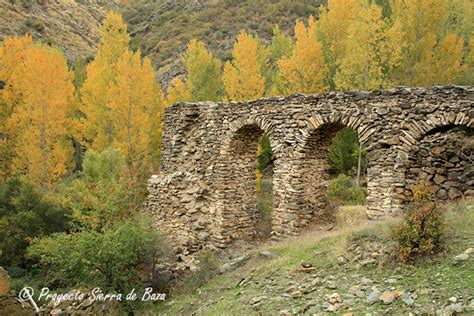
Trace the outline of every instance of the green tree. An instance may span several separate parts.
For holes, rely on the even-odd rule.
[[[106,230],[102,233],[94,231],[81,231],[68,234],[61,233],[48,237],[34,239],[28,250],[29,257],[34,260],[38,260],[46,276],[46,286],[73,287],[85,286],[89,288],[100,287],[104,293],[129,293],[133,288],[137,288],[137,294],[140,295],[142,285],[139,273],[144,270],[154,272],[157,258],[164,257],[165,252],[163,239],[147,218],[141,217],[134,217]],[[123,306],[129,311],[133,309],[133,303],[125,301]]]
[[[210,52],[205,48],[204,42],[193,39],[188,45],[187,50],[183,58],[183,61],[187,71],[186,84],[188,89],[190,90],[192,101],[196,102],[205,101],[216,101],[220,100],[220,94],[222,89],[221,70],[221,63],[219,59],[214,58]]]
[[[0,266],[15,270],[27,268],[29,264],[25,254],[31,238],[49,235],[53,233],[68,230],[71,210],[64,205],[62,201],[58,196],[40,191],[32,184],[28,181],[17,178],[10,178],[5,181],[0,183],[0,247],[2,254],[0,257]]]
[[[351,128],[344,128],[338,133],[337,133],[333,140],[329,150],[329,160],[330,160],[332,169],[334,170],[336,174],[344,173],[344,174],[353,176],[358,164],[358,155],[355,155],[359,146],[358,136],[356,132]]]
[[[259,145],[257,157],[257,170],[261,173],[271,164],[273,163],[274,158],[270,143],[268,136],[264,135],[263,135],[259,141]]]
[[[74,68],[74,76],[73,83],[76,89],[76,91],[80,91],[80,89],[86,80],[87,78],[87,63],[86,59],[82,57],[79,57],[75,59]]]
[[[286,57],[287,58],[291,56],[294,46],[293,42],[290,36],[285,35],[280,29],[278,25],[273,26],[273,35],[271,43],[269,49],[271,59],[275,62],[282,58]]]
[[[134,193],[132,185],[126,175],[127,166],[124,159],[116,149],[109,148],[99,153],[91,149],[86,152],[84,157],[83,168],[83,172],[77,176],[77,178],[62,187],[62,192],[65,198],[65,202],[72,211],[72,216],[73,222],[77,229],[84,230],[88,230],[103,231],[108,228],[131,216],[139,203],[132,195]]]
[[[280,29],[278,25],[273,26],[273,34],[272,41],[269,47],[270,61],[272,69],[272,74],[270,78],[270,83],[271,89],[270,94],[274,95],[279,93],[283,88],[279,86],[280,82],[276,79],[279,72],[278,65],[278,60],[285,58],[289,58],[292,54],[294,48],[294,44],[290,36],[285,35]]]

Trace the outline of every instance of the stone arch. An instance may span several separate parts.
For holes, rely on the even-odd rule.
[[[314,219],[321,219],[325,218],[327,186],[329,178],[329,164],[328,157],[329,147],[335,135],[344,127],[349,127],[355,130],[361,140],[367,144],[371,143],[370,136],[376,130],[364,124],[364,114],[352,115],[333,112],[327,115],[314,114],[305,121],[306,127],[299,130],[300,135],[296,136],[299,141],[294,150],[290,166],[286,172],[287,176],[282,182],[286,185],[283,203],[275,210],[274,219],[275,235],[296,233]]]
[[[405,128],[401,130],[402,132],[400,139],[405,144],[404,149],[407,151],[414,145],[427,135],[440,128],[448,126],[461,126],[474,127],[474,119],[470,119],[468,111],[461,111],[459,112],[439,113],[435,113],[427,115],[426,119],[412,120]]]
[[[263,134],[268,136],[274,154],[278,157],[278,143],[273,133],[272,122],[263,118],[240,118],[230,123],[228,131],[224,137],[221,148],[218,167],[217,200],[219,218],[217,224],[221,230],[216,244],[224,246],[235,240],[246,240],[253,239],[255,235],[255,223],[258,219],[256,185],[256,167],[258,143]]]
[[[358,133],[359,140],[363,145],[367,145],[370,135],[376,131],[363,123],[364,116],[361,112],[358,116],[350,116],[334,112],[327,116],[313,115],[308,119],[310,126],[307,130],[306,135],[297,150],[304,160],[301,166],[301,175],[304,187],[303,198],[305,202],[312,210],[308,217],[315,217],[324,216],[323,211],[326,207],[326,196],[329,177],[329,163],[328,156],[329,148],[335,135],[342,129],[346,127],[351,128]]]
[[[473,133],[474,121],[464,112],[442,114],[428,116],[425,120],[413,121],[407,128],[403,149],[406,153],[404,164],[404,203],[410,203],[413,199],[412,186],[422,181],[428,182],[434,191],[434,198],[438,203],[442,203],[468,196],[474,196],[474,166],[473,161],[474,149],[467,138],[458,136],[452,133],[453,129],[461,127]]]
[[[273,152],[277,155],[279,154],[281,146],[275,133],[275,128],[272,121],[264,117],[257,117],[251,118],[245,117],[243,118],[239,118],[229,123],[228,131],[224,136],[221,149],[221,153],[224,153],[230,150],[232,143],[241,130],[247,126],[255,126],[259,128],[263,133],[269,137],[270,142]]]

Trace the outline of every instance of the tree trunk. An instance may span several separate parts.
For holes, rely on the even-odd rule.
[[[356,182],[356,184],[359,188],[360,184],[361,171],[362,163],[362,144],[359,144],[358,162],[357,173]]]

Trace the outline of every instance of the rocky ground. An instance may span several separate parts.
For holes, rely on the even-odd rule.
[[[237,257],[220,267],[220,275],[193,293],[174,296],[164,304],[156,307],[156,311],[168,315],[227,315],[231,314],[254,315],[286,315],[335,313],[350,315],[365,312],[380,314],[424,314],[433,315],[474,314],[474,204],[461,207],[455,207],[447,212],[449,227],[445,252],[407,265],[397,263],[393,253],[393,244],[389,238],[391,226],[396,224],[396,220],[352,228],[337,229],[329,232],[312,230],[300,237],[274,244],[267,244]]]
[[[381,222],[370,223],[359,221],[348,221],[345,216],[336,216],[338,224],[311,228],[300,236],[281,241],[273,241],[251,246],[246,245],[233,249],[218,267],[208,273],[218,274],[201,287],[192,289],[183,287],[181,292],[172,293],[164,303],[148,304],[136,312],[140,315],[318,315],[324,314],[357,315],[363,313],[374,315],[474,315],[474,202],[449,207],[445,214],[448,223],[445,251],[427,258],[423,258],[410,264],[400,264],[394,256],[394,244],[390,237],[391,228],[398,223],[399,219],[391,219]],[[40,308],[44,315],[73,314],[120,314],[121,308],[116,304],[93,303],[86,294],[84,300],[71,303],[64,302],[57,306],[50,303]],[[20,303],[13,292],[9,290],[9,280],[4,271],[0,276],[0,316],[4,310],[11,314],[32,314],[32,308],[26,302]],[[357,218],[352,208],[351,219]],[[204,273],[198,276],[209,280]]]

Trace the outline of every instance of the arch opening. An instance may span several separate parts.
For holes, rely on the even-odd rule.
[[[273,173],[275,158],[272,152],[269,138],[256,123],[244,126],[237,130],[231,139],[225,159],[225,164],[228,165],[226,172],[225,196],[224,201],[226,205],[225,215],[230,223],[234,226],[230,236],[232,240],[244,239],[249,240],[262,240],[270,237],[273,206]]]
[[[418,143],[410,148],[408,152],[408,157],[405,174],[405,204],[412,202],[414,186],[421,183],[427,184],[433,198],[437,203],[441,204],[464,198],[474,198],[474,128],[463,125],[459,126],[451,124],[434,128],[421,137]]]
[[[305,209],[303,215],[308,222],[313,221],[319,223],[331,222],[335,220],[348,220],[355,215],[361,218],[366,216],[367,178],[367,161],[364,147],[360,144],[358,134],[355,130],[340,123],[336,122],[325,124],[314,130],[309,137],[303,149],[303,159],[300,173],[302,178],[300,185],[302,190],[302,201]]]

